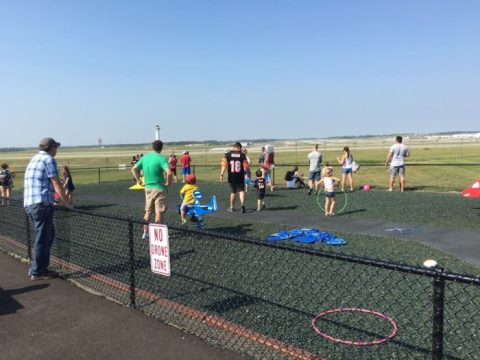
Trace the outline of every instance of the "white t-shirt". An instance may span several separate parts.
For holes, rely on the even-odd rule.
[[[308,158],[310,166],[309,169],[310,172],[315,172],[320,171],[320,165],[322,161],[322,156],[320,152],[318,151],[312,151],[312,152],[308,154]]]
[[[404,165],[404,159],[408,154],[408,149],[406,145],[399,143],[395,143],[397,144],[392,145],[389,152],[393,153],[392,159],[390,165],[390,166],[394,167],[396,166],[400,166]]]
[[[325,177],[323,178],[324,184],[324,188],[325,192],[334,192],[335,187],[335,183],[333,178],[331,177]]]

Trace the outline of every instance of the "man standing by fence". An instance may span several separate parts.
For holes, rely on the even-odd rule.
[[[163,216],[167,207],[167,188],[171,183],[171,171],[166,157],[161,154],[163,147],[163,143],[159,140],[155,140],[152,144],[153,152],[142,157],[132,168],[133,175],[138,183],[140,182],[140,170],[143,170],[144,181],[145,185],[145,213],[144,220],[149,223],[153,210],[155,213],[155,223],[163,224]],[[148,239],[148,225],[145,225],[142,239]],[[166,181],[164,174],[165,172],[167,176]]]
[[[24,183],[24,206],[27,213],[34,225],[35,238],[32,256],[32,262],[29,272],[30,280],[47,279],[55,277],[59,274],[48,270],[50,259],[50,252],[55,233],[54,224],[54,192],[58,194],[66,207],[71,208],[70,200],[67,197],[59,179],[57,164],[54,158],[60,144],[51,138],[45,138],[40,141],[38,154],[33,157],[26,168]]]
[[[402,144],[403,140],[401,136],[396,136],[396,144],[392,145],[386,159],[385,165],[386,167],[390,161],[389,176],[389,182],[387,191],[392,191],[395,179],[398,174],[400,181],[400,191],[403,192],[405,188],[405,169],[404,158],[410,156],[409,151],[406,145]]]
[[[309,168],[309,188],[308,195],[312,194],[313,188],[317,189],[317,185],[320,179],[320,165],[322,161],[322,154],[318,150],[318,144],[314,144],[313,151],[308,154]]]

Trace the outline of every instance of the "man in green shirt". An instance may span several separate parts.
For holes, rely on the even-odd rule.
[[[145,213],[144,220],[149,222],[153,211],[155,212],[155,223],[163,224],[163,216],[167,207],[167,188],[171,183],[171,171],[169,167],[167,159],[161,153],[164,144],[159,140],[152,142],[152,148],[154,152],[144,155],[132,168],[132,173],[137,182],[140,183],[140,170],[143,170],[144,181],[145,185]],[[148,226],[145,224],[142,239],[148,239]],[[165,182],[164,172],[167,176]]]

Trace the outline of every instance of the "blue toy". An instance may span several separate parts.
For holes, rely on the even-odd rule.
[[[195,199],[194,204],[186,207],[185,214],[186,216],[190,217],[191,221],[195,223],[197,228],[204,228],[203,216],[207,214],[212,213],[217,211],[217,205],[216,196],[214,195],[211,196],[209,204],[205,205],[200,204],[200,200],[204,197],[203,192],[198,190],[193,191],[193,196]],[[178,205],[178,211],[180,212],[181,205]]]

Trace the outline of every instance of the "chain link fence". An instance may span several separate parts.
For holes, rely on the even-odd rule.
[[[450,191],[462,191],[476,180],[480,173],[480,163],[466,163],[462,164],[454,163],[406,163],[406,190],[437,191],[441,192]],[[112,167],[72,168],[71,171],[75,184],[99,183],[103,182],[132,180],[131,167],[126,166]],[[360,169],[353,177],[356,189],[360,189],[364,184],[368,184],[373,188],[386,189],[388,181],[388,168],[382,164],[369,162],[360,164]],[[301,164],[277,164],[272,173],[275,185],[281,187],[286,187],[285,174],[292,170],[295,165],[299,165],[299,172],[303,175],[305,183],[308,184],[309,170],[308,165]],[[220,165],[206,165],[198,164],[192,166],[192,170],[201,181],[214,182],[219,181]],[[16,188],[23,188],[23,171],[17,172],[14,181]],[[334,177],[342,178],[341,166],[333,162]],[[255,171],[260,168],[258,164],[253,164],[251,170],[253,179],[255,177]],[[177,168],[177,178],[182,181],[181,168]],[[398,178],[395,185],[398,189]],[[345,188],[349,188],[348,180]]]
[[[216,345],[237,351],[253,359],[478,359],[480,355],[479,325],[480,321],[480,277],[451,273],[442,269],[432,269],[281,244],[193,229],[169,227],[171,268],[172,276],[166,277],[153,274],[150,269],[149,243],[141,239],[144,223],[133,219],[58,207],[55,214],[56,238],[52,251],[51,266],[63,276],[79,285],[122,304],[133,307],[194,334]],[[33,239],[33,228],[20,202],[11,199],[9,205],[0,206],[0,249],[30,259]],[[317,334],[312,327],[312,321],[320,313],[331,309],[367,309],[367,312],[348,312],[344,310],[325,314],[313,324],[321,333],[346,342],[339,344]],[[396,325],[398,329],[396,336],[382,344],[356,347],[353,342],[375,342],[386,338]],[[393,321],[376,316],[376,311]]]

